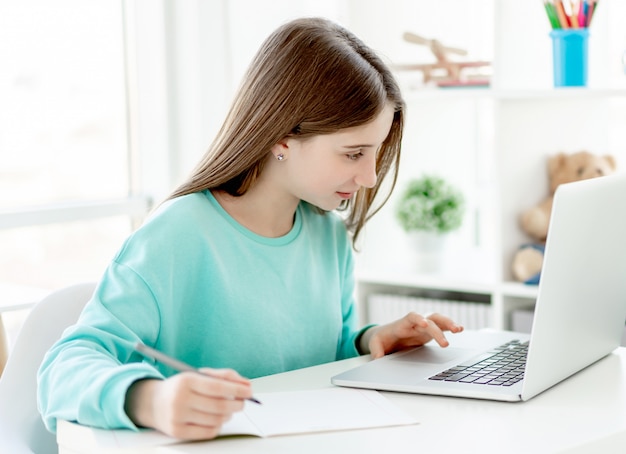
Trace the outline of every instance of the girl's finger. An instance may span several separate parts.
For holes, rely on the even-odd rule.
[[[427,329],[427,333],[442,347],[448,347],[449,343],[440,327],[432,319],[428,319],[429,325]]]
[[[438,313],[430,313],[426,318],[433,321],[440,329],[444,330],[448,330],[452,332],[459,332],[463,330],[462,325],[457,324],[450,318],[445,316]]]
[[[372,360],[373,359],[377,359],[382,357],[386,354],[385,353],[382,343],[377,340],[373,340],[371,343],[370,348],[370,352]]]

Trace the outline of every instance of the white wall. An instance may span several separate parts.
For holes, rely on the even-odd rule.
[[[609,153],[617,157],[619,167],[626,165],[626,136],[622,133],[626,112],[623,99],[611,99],[593,95],[586,99],[542,99],[544,92],[552,89],[552,54],[549,23],[541,2],[506,0],[443,0],[438,2],[390,0],[386,2],[353,0],[351,11],[357,11],[350,23],[354,31],[394,62],[417,63],[432,61],[429,51],[401,41],[403,31],[412,31],[454,46],[469,48],[472,58],[494,60],[493,99],[473,100],[466,92],[440,93],[428,98],[423,91],[411,91],[418,76],[400,75],[408,102],[407,122],[398,190],[408,178],[424,172],[439,172],[462,188],[470,202],[468,217],[461,231],[456,235],[454,248],[466,251],[461,273],[474,271],[508,277],[510,260],[516,248],[529,240],[519,228],[518,219],[522,210],[538,202],[547,195],[546,158],[557,151],[571,152],[586,149],[599,154]],[[590,89],[621,88],[626,87],[626,78],[621,62],[626,45],[626,31],[622,23],[626,15],[626,1],[608,0],[601,3],[590,30],[589,55],[589,85]],[[406,269],[413,254],[407,246],[406,237],[394,220],[393,207],[398,194],[397,190],[390,202],[367,228],[361,261],[367,267]],[[496,269],[482,271],[484,261],[471,252],[473,246],[492,248],[505,256]]]
[[[163,27],[165,31],[168,95],[165,103],[168,120],[168,131],[155,130],[155,137],[167,142],[169,151],[165,165],[160,152],[152,165],[160,170],[157,175],[169,170],[170,178],[161,178],[162,184],[170,186],[183,179],[205,150],[220,125],[232,96],[250,60],[265,37],[282,22],[298,16],[323,15],[347,26],[391,63],[419,63],[433,61],[433,57],[425,47],[402,41],[402,33],[408,30],[451,46],[466,48],[473,59],[495,60],[493,86],[496,90],[520,91],[522,99],[495,103],[452,92],[446,96],[413,95],[411,89],[419,85],[420,74],[414,72],[398,73],[409,105],[398,190],[410,176],[425,172],[437,172],[448,178],[467,194],[469,205],[468,220],[454,241],[463,248],[497,245],[501,233],[499,220],[483,208],[490,198],[503,200],[505,205],[504,241],[511,247],[524,239],[515,221],[524,204],[535,203],[545,192],[547,182],[543,181],[546,155],[559,151],[574,151],[582,147],[601,153],[624,155],[624,139],[621,126],[625,109],[622,101],[601,102],[591,99],[584,114],[567,121],[567,115],[576,111],[566,103],[524,103],[523,96],[530,90],[550,89],[552,81],[551,46],[548,21],[541,2],[506,0],[338,0],[270,0],[139,0],[141,4],[163,5]],[[604,0],[600,5],[591,30],[589,79],[591,88],[626,88],[626,79],[621,61],[626,45],[626,30],[621,22],[626,15],[626,1]],[[398,189],[391,201],[367,228],[363,259],[403,262],[406,258],[404,238],[393,217],[393,208]],[[559,125],[571,125],[572,133],[558,133],[546,126],[554,116],[560,118]],[[501,171],[515,169],[500,186]],[[159,53],[158,45],[144,46],[144,52]],[[148,171],[148,181],[160,180]],[[151,112],[159,122],[163,117]],[[502,189],[503,194],[489,194]]]
[[[194,0],[176,1],[170,0],[165,2],[166,16],[166,31],[168,39],[169,89],[168,105],[170,120],[172,159],[171,163],[172,179],[174,183],[183,180],[205,151],[221,125],[232,98],[249,63],[265,38],[278,26],[288,20],[296,17],[321,15],[340,22],[345,15],[343,1],[283,0],[268,1],[238,0]]]

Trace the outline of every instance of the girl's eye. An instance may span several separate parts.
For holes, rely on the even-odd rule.
[[[348,153],[347,158],[350,160],[356,161],[357,160],[364,155],[363,154],[362,152],[357,152],[359,153],[349,154]]]

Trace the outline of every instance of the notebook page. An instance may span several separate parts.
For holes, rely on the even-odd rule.
[[[246,402],[244,411],[237,414],[224,425],[220,435],[248,434],[263,437],[292,434],[344,430],[403,425],[417,424],[416,420],[398,407],[377,391],[333,387],[314,390],[262,393],[256,395],[263,405]]]

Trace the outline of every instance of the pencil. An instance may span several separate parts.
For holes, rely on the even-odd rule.
[[[556,14],[556,10],[554,9],[554,5],[548,0],[544,0],[544,5],[547,15],[548,18],[551,25],[552,29],[557,29],[561,28],[560,25],[558,18]]]
[[[194,367],[179,360],[169,356],[164,353],[147,346],[140,342],[135,343],[135,350],[145,356],[156,360],[180,372],[189,371],[198,373],[203,375],[221,380],[227,380],[222,377],[214,375],[201,371]],[[251,398],[246,399],[258,404],[262,403],[252,396]]]
[[[586,2],[585,0],[579,0],[578,2],[577,17],[578,24],[580,28],[585,28],[586,26],[585,8]]]
[[[562,0],[556,0],[555,3],[555,7],[561,28],[564,29],[570,28],[566,13],[565,12]]]
[[[598,1],[594,0],[589,0],[588,3],[588,9],[586,21],[586,26],[589,27],[591,23],[594,14],[598,5]]]

